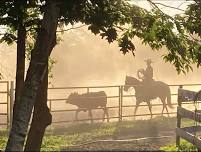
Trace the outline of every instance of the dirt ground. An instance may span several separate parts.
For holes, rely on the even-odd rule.
[[[160,151],[160,147],[165,146],[169,144],[174,144],[175,142],[175,133],[174,129],[164,129],[166,130],[161,130],[156,133],[149,136],[146,136],[146,131],[140,131],[142,132],[136,131],[136,133],[134,137],[133,134],[129,135],[127,134],[126,136],[120,134],[112,137],[108,137],[101,140],[94,141],[83,143],[78,144],[78,145],[65,148],[62,150],[69,151]]]
[[[162,139],[157,139],[138,141],[126,141],[128,140],[122,141],[117,140],[109,141],[101,141],[88,143],[81,145],[70,147],[63,150],[68,151],[160,151],[160,147],[164,146],[170,143],[173,143],[174,138],[166,138]]]

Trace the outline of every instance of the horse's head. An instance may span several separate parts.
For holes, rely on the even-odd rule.
[[[130,76],[126,76],[125,82],[124,91],[128,91],[128,90],[132,85],[136,85],[140,83],[140,81],[135,78]]]
[[[72,93],[69,95],[67,101],[66,99],[66,103],[72,104],[75,98],[78,97],[79,93],[78,95],[78,92],[73,92],[75,93]]]

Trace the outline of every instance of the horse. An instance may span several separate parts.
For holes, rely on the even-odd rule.
[[[136,105],[134,112],[134,116],[135,116],[139,105],[141,102],[146,102],[149,108],[150,113],[152,119],[152,108],[151,103],[150,103],[152,99],[160,98],[161,101],[163,105],[162,114],[162,116],[165,108],[169,117],[169,115],[167,106],[168,105],[169,108],[173,108],[171,101],[171,94],[169,86],[165,83],[161,81],[153,81],[151,84],[147,85],[135,78],[130,76],[126,76],[125,82],[124,91],[128,91],[128,89],[132,87],[135,89]],[[167,100],[167,105],[166,104],[166,98]]]
[[[109,122],[108,108],[106,107],[107,101],[107,96],[105,92],[104,91],[101,91],[97,92],[90,92],[82,94],[78,94],[77,92],[73,93],[71,93],[66,101],[66,103],[73,104],[71,105],[75,105],[79,108],[76,111],[75,118],[77,121],[78,117],[78,113],[81,111],[85,111],[84,112],[88,111],[88,114],[91,119],[91,123],[93,123],[92,114],[92,109],[96,109],[96,108],[100,107],[102,108],[104,112],[103,117],[103,122],[105,119],[105,114],[107,117],[107,122]]]

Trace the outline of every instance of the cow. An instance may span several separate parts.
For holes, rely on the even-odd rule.
[[[66,101],[66,103],[74,105],[78,107],[77,111],[76,109],[75,119],[77,120],[78,118],[78,114],[80,111],[84,111],[84,112],[88,111],[88,114],[91,120],[91,123],[93,123],[92,113],[92,109],[101,108],[102,108],[104,112],[103,117],[103,122],[105,118],[105,114],[107,117],[107,122],[109,122],[108,108],[106,107],[107,103],[107,96],[105,92],[104,91],[100,91],[98,92],[90,92],[82,94],[78,94],[77,92],[73,93],[71,93]]]

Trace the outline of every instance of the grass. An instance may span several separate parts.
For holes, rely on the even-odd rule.
[[[197,151],[197,148],[192,144],[184,140],[182,140],[180,144],[181,144],[179,148],[178,147],[177,148],[175,144],[171,144],[160,148],[160,150],[166,151],[177,152],[193,152]]]
[[[166,151],[177,152],[187,152],[185,151],[189,152],[193,152],[197,151],[197,148],[192,144],[184,140],[181,140],[180,147],[176,147],[176,144],[171,144],[160,148],[160,150]],[[181,127],[193,126],[195,125],[195,121],[187,119],[182,119]]]
[[[63,125],[59,127],[53,126],[48,127],[45,134],[42,146],[42,151],[57,151],[61,149],[62,147],[66,147],[93,140],[99,139],[114,138],[121,138],[125,136],[131,138],[136,138],[152,136],[157,136],[161,130],[174,130],[176,125],[176,118],[158,117],[155,118],[151,120],[149,120],[124,121],[120,123],[119,122],[103,123],[96,123],[92,124],[86,123],[77,123],[65,126]],[[7,131],[5,130],[0,130],[0,150],[4,150],[6,145],[7,139]],[[170,145],[172,146],[167,147],[163,147],[164,149],[162,150],[170,149],[170,148],[174,149],[174,146]],[[190,122],[186,122],[186,125],[192,123]]]
[[[7,130],[4,129],[0,129],[0,150],[5,149],[6,144],[7,140]]]

